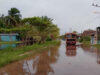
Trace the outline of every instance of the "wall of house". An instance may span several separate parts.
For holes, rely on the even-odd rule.
[[[91,37],[91,43],[92,45],[97,44],[97,40],[98,42],[97,37],[97,33],[96,33],[92,36]]]
[[[91,36],[91,44],[94,44],[94,36]]]
[[[6,48],[11,47],[15,48],[17,45],[18,44],[1,44],[0,47],[0,49],[2,49]]]
[[[14,35],[1,35],[0,37],[2,42],[3,41],[18,41],[18,39],[16,37],[18,36]]]

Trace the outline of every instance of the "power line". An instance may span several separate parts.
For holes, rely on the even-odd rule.
[[[92,6],[96,7],[100,7],[100,0],[98,1],[99,0],[94,0],[94,3],[93,1]]]

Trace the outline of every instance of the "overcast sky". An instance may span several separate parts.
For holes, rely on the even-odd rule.
[[[57,24],[60,29],[60,33],[63,34],[66,32],[74,31],[75,30],[79,32],[80,32],[86,29],[94,29],[98,26],[100,25],[100,13],[96,14],[93,12],[100,12],[100,8],[93,7],[92,4],[94,2],[100,4],[100,0],[0,0],[0,14],[4,14],[7,15],[8,10],[13,7],[14,7],[18,8],[21,12],[23,18],[25,17],[42,16],[47,16],[54,19],[54,23]]]

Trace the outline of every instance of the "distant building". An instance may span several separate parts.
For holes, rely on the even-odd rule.
[[[100,44],[100,27],[97,27],[97,44]]]
[[[91,44],[94,45],[92,44],[97,44],[97,33],[93,33],[95,34],[91,34]]]
[[[91,42],[92,46],[94,44],[100,44],[100,27],[97,27],[96,30],[96,32],[92,34],[91,35]]]
[[[19,34],[17,33],[11,33],[5,34],[7,33],[1,33],[0,36],[0,41],[4,42],[8,41],[6,42],[15,41],[19,41]]]
[[[86,30],[80,35],[83,36],[91,36],[91,35],[96,33],[96,31],[94,30]]]

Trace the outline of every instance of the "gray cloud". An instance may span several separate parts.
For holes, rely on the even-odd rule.
[[[20,10],[23,17],[27,17],[40,16],[46,15],[54,19],[54,23],[57,24],[61,31],[61,35],[62,34],[66,32],[69,32],[72,27],[72,30],[77,30],[79,32],[83,31],[85,29],[95,29],[98,25],[99,27],[100,21],[99,23],[100,17],[100,15],[99,14],[95,14],[92,12],[98,11],[99,13],[100,9],[100,8],[93,7],[92,4],[93,2],[97,3],[100,3],[100,1],[98,0],[95,2],[95,0],[0,0],[0,14],[4,14],[7,15],[7,11],[12,7],[16,7]]]

